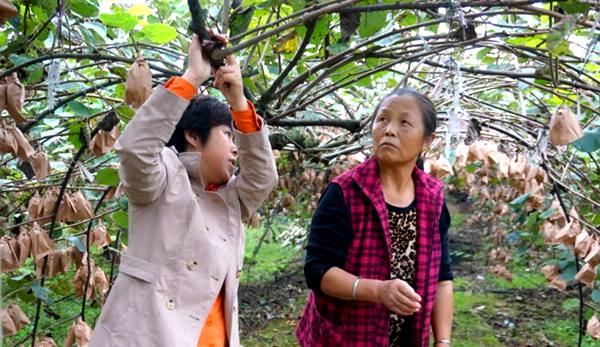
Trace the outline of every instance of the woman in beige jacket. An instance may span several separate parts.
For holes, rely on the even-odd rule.
[[[189,49],[189,67],[183,76],[172,79],[164,86],[159,86],[140,109],[114,147],[121,160],[120,177],[129,200],[129,239],[127,253],[122,255],[119,274],[94,329],[91,346],[239,346],[237,290],[243,262],[245,237],[242,221],[256,210],[276,184],[277,173],[265,125],[255,112],[252,104],[244,98],[240,67],[232,56],[226,57],[227,65],[215,71],[215,87],[221,91],[230,107],[208,96],[192,98],[198,87],[210,76],[211,67],[201,54],[198,39],[194,36]],[[238,175],[234,175],[235,160],[239,158],[240,170]]]

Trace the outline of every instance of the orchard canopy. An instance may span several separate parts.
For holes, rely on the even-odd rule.
[[[600,291],[593,291],[600,254],[600,3],[595,0],[516,0],[420,1],[200,0],[209,26],[229,35],[229,46],[243,69],[246,94],[269,125],[271,143],[279,158],[280,186],[252,222],[255,226],[274,215],[291,213],[298,223],[290,237],[301,244],[306,236],[306,225],[319,193],[330,177],[370,155],[370,119],[380,98],[397,88],[410,87],[430,97],[438,109],[438,126],[435,142],[426,154],[425,169],[446,182],[448,189],[464,191],[481,206],[479,218],[492,221],[511,216],[513,225],[497,223],[491,231],[499,245],[519,239],[550,251],[541,270],[554,288],[579,294],[580,304],[597,310]],[[15,326],[2,328],[11,345],[30,343],[54,331],[54,339],[85,339],[76,333],[92,327],[103,299],[116,275],[119,255],[127,244],[127,199],[119,189],[118,161],[111,147],[135,114],[135,109],[147,94],[143,84],[159,85],[184,71],[190,37],[188,4],[184,1],[158,0],[0,0],[0,14],[6,21],[0,30],[0,218],[2,266],[3,317],[9,313]],[[511,277],[498,251],[492,256],[497,276]],[[69,302],[78,307],[57,319],[51,308]],[[207,84],[202,92],[221,95]]]

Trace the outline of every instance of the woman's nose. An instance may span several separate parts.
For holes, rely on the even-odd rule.
[[[238,156],[238,152],[237,147],[235,144],[232,144],[231,151],[233,155],[237,157]]]
[[[385,136],[389,136],[393,137],[396,136],[397,132],[397,129],[393,126],[395,125],[389,124],[384,130],[384,134]]]

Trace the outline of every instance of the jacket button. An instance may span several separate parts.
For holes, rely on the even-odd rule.
[[[205,225],[206,232],[207,231],[211,230],[210,229],[208,225]]]
[[[171,310],[175,309],[175,304],[173,300],[169,300],[166,304],[166,308],[169,310]]]
[[[188,270],[192,271],[197,267],[198,263],[196,260],[192,260],[187,262],[187,266]]]

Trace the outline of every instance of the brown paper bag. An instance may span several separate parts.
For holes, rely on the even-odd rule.
[[[557,277],[560,273],[560,269],[558,266],[554,265],[546,265],[541,268],[542,273],[544,274],[546,279],[550,281]]]
[[[441,180],[442,180],[449,176],[453,174],[452,166],[448,160],[442,154],[435,160],[430,160],[430,170],[431,175]]]
[[[0,314],[2,321],[2,334],[5,336],[13,336],[17,333],[17,329],[14,322],[10,316],[7,309],[2,309],[1,311],[0,309]]]
[[[94,286],[97,293],[100,294],[101,298],[103,303],[109,290],[109,283],[105,274],[103,270],[98,266],[95,270],[94,273]]]
[[[19,263],[23,265],[31,253],[31,241],[29,231],[23,226],[20,227],[20,232],[18,236],[19,256]]]
[[[57,347],[57,346],[54,340],[50,337],[46,336],[42,336],[37,338],[35,347]]]
[[[556,289],[561,292],[563,292],[565,291],[567,286],[567,282],[565,280],[561,279],[558,277],[555,278],[555,279],[550,282],[550,286]]]
[[[133,63],[128,72],[126,82],[126,86],[124,102],[131,105],[134,109],[138,109],[152,93],[152,76],[148,65],[142,57],[138,56],[135,62]]]
[[[560,268],[555,265],[546,265],[541,269],[544,274],[546,278],[550,283],[550,286],[562,292],[566,289],[567,283],[559,277],[560,273]]]
[[[588,334],[589,335],[593,338],[596,339],[600,339],[600,322],[595,314],[587,323],[586,329]]]
[[[42,217],[43,211],[43,201],[38,192],[39,191],[36,191],[33,196],[30,200],[28,204],[28,213],[31,220],[36,219],[40,217]]]
[[[568,107],[564,106],[557,109],[550,121],[549,139],[552,145],[556,146],[561,145],[566,145],[582,137],[583,136],[581,128],[579,123],[575,116]]]
[[[75,342],[78,347],[87,347],[90,341],[92,333],[92,329],[79,317],[76,321],[75,324],[69,327],[66,339],[64,345],[66,347],[71,347]]]
[[[108,132],[101,130],[98,132],[90,142],[89,149],[96,157],[99,157],[111,150],[114,146],[117,140],[120,135],[120,130],[118,126],[115,126],[112,131]]]
[[[76,205],[73,200],[70,191],[65,191],[57,213],[57,221],[66,222],[72,222],[77,221],[77,209]]]
[[[484,161],[485,157],[481,150],[481,145],[480,141],[478,141],[468,146],[468,150],[467,159],[467,163],[472,163],[480,161]]]
[[[68,272],[73,259],[72,249],[68,248],[60,251],[60,262],[61,272],[64,273]]]
[[[80,190],[76,190],[71,196],[72,202],[75,208],[74,221],[82,221],[94,217],[93,210],[90,203],[85,196]]]
[[[31,323],[29,319],[17,304],[9,304],[6,309],[9,315],[12,319],[15,326],[17,330],[19,330],[23,327]]]
[[[509,175],[511,179],[521,179],[524,173],[527,168],[527,159],[522,155],[517,155],[511,159],[509,163]]]
[[[39,149],[31,156],[30,161],[37,179],[38,181],[42,181],[46,179],[51,170],[50,164],[45,152],[41,149]]]
[[[47,261],[45,271],[42,277],[42,271],[44,262],[43,258],[36,261],[36,275],[38,279],[45,277],[52,277],[63,272],[61,270],[61,255],[60,251],[52,251],[47,257]]]
[[[48,234],[37,222],[34,222],[30,231],[31,245],[31,252],[33,256],[35,261],[39,261],[39,260],[55,251],[56,249],[54,242],[50,238]]]
[[[35,152],[34,148],[30,145],[27,139],[20,130],[16,127],[9,127],[9,131],[13,136],[17,143],[18,148],[16,154],[20,159],[24,161],[28,161],[29,159]]]
[[[559,231],[558,227],[553,223],[548,221],[544,221],[540,227],[540,231],[544,240],[545,243],[550,245],[554,245],[559,243],[557,240],[557,235]]]
[[[586,263],[575,276],[575,279],[584,284],[588,287],[593,289],[596,275],[596,266],[592,266],[591,267],[589,263]]]
[[[13,73],[13,77],[11,82],[6,85],[6,108],[13,119],[14,119],[17,125],[26,121],[22,114],[22,108],[25,98],[25,89],[17,77],[16,73]]]
[[[595,267],[599,262],[600,264],[600,245],[598,242],[594,242],[590,250],[585,258],[585,262]]]
[[[506,279],[507,281],[512,282],[513,278],[513,275],[507,270],[505,266],[501,265],[496,265],[489,271],[496,276]]]
[[[576,238],[575,242],[574,251],[574,252],[578,257],[583,258],[587,255],[591,247],[594,242],[594,239],[590,236],[586,230],[583,230]]]
[[[83,261],[84,257],[86,254],[85,252],[81,252],[77,246],[73,245],[74,246],[70,247],[72,258],[75,264],[76,268],[78,268],[83,265]],[[86,240],[86,235],[82,235],[81,237],[83,245],[85,246],[87,241]]]
[[[257,212],[256,212],[252,214],[252,215],[249,219],[248,224],[250,227],[251,228],[256,229],[260,228],[261,223],[260,216]]]
[[[0,113],[5,109],[6,105],[6,84],[0,84]],[[1,3],[2,0],[0,0]]]
[[[17,142],[9,128],[2,126],[0,129],[0,154],[16,154],[19,148]]]
[[[7,20],[14,18],[18,16],[18,11],[16,7],[8,0],[0,0],[0,25],[4,25]]]
[[[577,222],[572,221],[566,224],[563,228],[560,229],[555,238],[556,241],[562,243],[567,246],[570,247],[574,246],[576,238],[579,234],[581,230]]]
[[[10,236],[4,236],[0,238],[0,250],[1,266],[2,273],[9,272],[16,270],[20,267],[19,256],[18,240],[17,240]]]
[[[105,227],[101,221],[99,221],[98,225],[92,230],[91,235],[91,241],[95,246],[99,248],[103,248],[105,246],[110,245],[111,241],[110,236],[107,231]]]
[[[73,283],[75,288],[75,293],[76,297],[82,298],[84,294],[85,287],[88,271],[87,264],[85,256],[82,261],[82,265],[78,268],[73,279]],[[94,283],[94,276],[95,267],[92,259],[91,263],[91,274],[88,286],[86,293],[86,299],[90,299],[93,295]]]
[[[50,187],[46,192],[43,198],[43,207],[41,215],[45,217],[39,221],[40,224],[44,224],[51,221],[54,210],[55,204],[57,203],[57,199],[59,191],[59,187]]]

